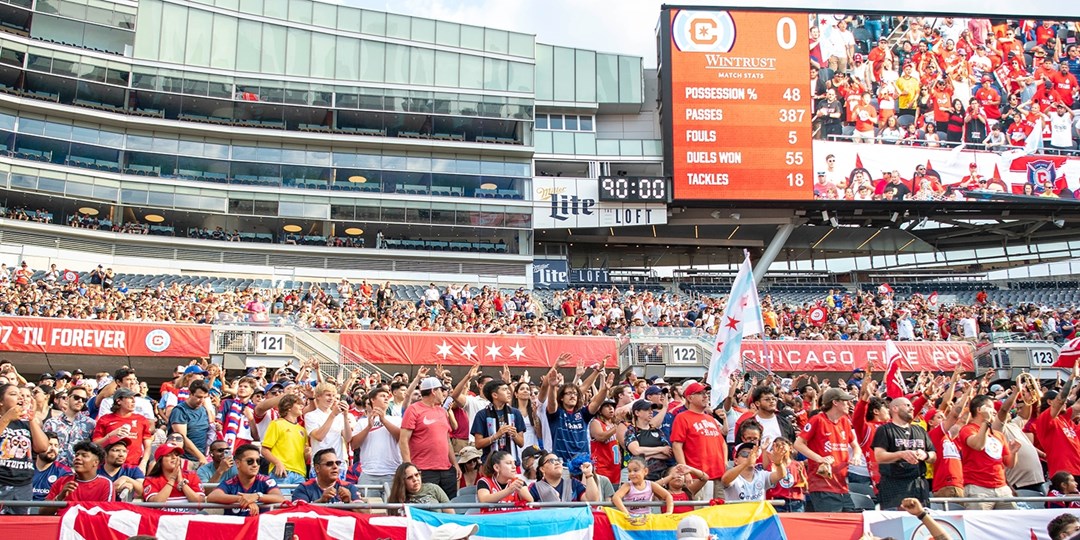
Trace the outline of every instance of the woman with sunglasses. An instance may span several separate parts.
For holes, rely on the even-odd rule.
[[[236,449],[235,460],[237,475],[218,485],[207,498],[207,502],[223,504],[233,504],[239,507],[227,511],[228,515],[251,516],[258,515],[260,511],[260,504],[277,504],[286,500],[274,479],[259,473],[259,464],[260,448],[252,444],[244,444]]]
[[[534,501],[545,502],[600,501],[600,489],[591,463],[585,463],[581,465],[582,481],[563,476],[563,461],[555,453],[546,453],[539,458],[537,481],[529,486],[529,493]]]
[[[184,471],[182,465],[182,456],[184,451],[181,447],[165,444],[158,447],[154,453],[155,463],[144,479],[144,488],[143,499],[147,502],[157,502],[180,503],[188,502],[199,503],[204,501],[206,497],[201,486],[199,478],[195,472]],[[163,511],[178,513],[196,513],[196,509],[186,508],[164,508]]]

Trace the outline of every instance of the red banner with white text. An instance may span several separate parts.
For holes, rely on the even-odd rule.
[[[199,357],[208,356],[211,339],[211,327],[203,325],[165,324],[22,317],[2,317],[0,321],[0,352],[16,352],[112,356],[144,356]]]
[[[886,367],[886,341],[793,341],[771,340],[764,344],[760,341],[742,341],[742,357],[777,372],[794,371],[849,371],[870,366],[875,370],[881,371]],[[900,371],[953,371],[959,367],[964,371],[974,371],[974,346],[966,342],[943,342],[895,342],[902,356]]]
[[[340,345],[374,363],[468,365],[479,363],[485,365],[505,365],[521,367],[550,367],[562,353],[571,353],[573,362],[583,361],[588,365],[601,362],[608,356],[606,367],[617,366],[617,342],[616,338],[598,337],[512,335],[468,333],[450,333],[363,331],[347,331],[340,334]]]

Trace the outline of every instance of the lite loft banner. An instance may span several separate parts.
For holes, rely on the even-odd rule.
[[[588,364],[602,361],[609,356],[607,367],[617,366],[617,342],[614,338],[598,337],[511,335],[468,333],[393,332],[373,331],[347,331],[340,334],[340,344],[373,363],[468,365],[480,363],[486,365],[507,365],[519,367],[550,367],[562,353],[571,353],[574,361],[581,360]]]
[[[208,356],[211,339],[211,327],[202,325],[164,324],[21,317],[2,317],[0,321],[0,352],[16,352],[118,356],[154,356],[191,357]]]
[[[771,366],[774,371],[845,371],[872,366],[874,370],[881,371],[885,369],[888,358],[885,341],[794,341],[770,340],[764,347],[761,341],[744,341],[742,345],[742,357],[762,365],[767,365],[771,355]],[[952,371],[959,367],[965,371],[974,371],[973,346],[966,342],[896,342],[902,357],[900,371],[940,370]]]

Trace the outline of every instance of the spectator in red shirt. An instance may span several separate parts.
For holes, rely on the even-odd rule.
[[[142,415],[135,413],[135,393],[126,388],[121,388],[113,395],[112,413],[103,415],[97,420],[92,437],[93,442],[99,445],[104,444],[109,438],[114,437],[126,438],[130,440],[128,456],[125,465],[137,467],[145,471],[149,457],[149,451],[152,440],[153,425]]]
[[[1074,103],[1075,97],[1080,89],[1076,76],[1070,73],[1068,63],[1063,61],[1059,63],[1058,70],[1049,76],[1050,79],[1062,100],[1070,109]]]
[[[457,458],[450,444],[449,436],[451,431],[447,411],[443,405],[448,393],[441,380],[435,377],[428,377],[420,383],[421,400],[412,404],[405,412],[402,420],[399,441],[402,462],[412,462],[420,470],[424,483],[431,483],[439,485],[450,499],[457,495],[458,481],[462,474],[457,462]]]
[[[1066,401],[1071,397],[1070,393],[1080,375],[1080,368],[1074,367],[1072,375],[1061,390],[1049,403],[1049,407],[1036,417],[1034,426],[1036,437],[1045,453],[1045,459],[1048,471],[1055,473],[1063,471],[1080,476],[1080,438],[1078,432],[1080,428],[1072,419],[1080,408],[1080,403],[1071,407],[1066,407]]]
[[[828,388],[822,395],[820,413],[811,418],[795,441],[794,448],[808,458],[808,489],[807,510],[815,512],[831,512],[854,511],[854,505],[848,490],[847,470],[850,463],[860,464],[865,462],[850,421],[850,403],[855,397],[838,388]]]
[[[859,104],[855,106],[853,111],[854,121],[854,132],[852,141],[856,143],[875,143],[875,129],[878,119],[878,113],[871,103],[871,95],[868,91],[861,94],[861,100]]]
[[[988,121],[992,125],[998,122],[1001,117],[1000,105],[1001,103],[1001,96],[992,85],[992,80],[990,76],[983,76],[981,87],[975,92],[974,96],[978,101]]]
[[[723,486],[720,480],[725,472],[727,451],[725,438],[726,430],[708,410],[710,404],[709,387],[698,382],[690,382],[683,391],[687,409],[675,417],[671,430],[671,440],[674,457],[678,464],[685,465],[704,471],[713,482],[713,490],[712,497],[722,497]]]
[[[74,457],[72,463],[73,474],[61,477],[52,486],[45,500],[70,502],[75,501],[102,502],[110,502],[114,500],[112,483],[108,478],[98,475],[98,470],[105,457],[105,451],[98,445],[89,441],[82,441],[74,445]],[[59,508],[43,507],[39,512],[43,515],[54,515]]]
[[[997,415],[991,396],[979,395],[971,400],[968,407],[972,421],[961,429],[957,438],[960,443],[966,497],[983,498],[1012,497],[1012,492],[1007,484],[1005,476],[1005,467],[1012,467],[1015,461],[1015,453],[1021,445],[1018,441],[1007,443],[1004,434],[992,428],[992,421]],[[1016,509],[1015,503],[1009,502],[965,503],[967,510]]]

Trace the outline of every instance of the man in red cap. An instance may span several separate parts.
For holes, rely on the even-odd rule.
[[[727,451],[725,439],[726,428],[707,410],[710,406],[709,387],[699,382],[690,382],[684,389],[683,393],[687,409],[675,417],[671,431],[671,438],[673,453],[678,464],[687,465],[705,472],[713,483],[712,497],[720,497],[723,490],[721,479],[725,472]]]

